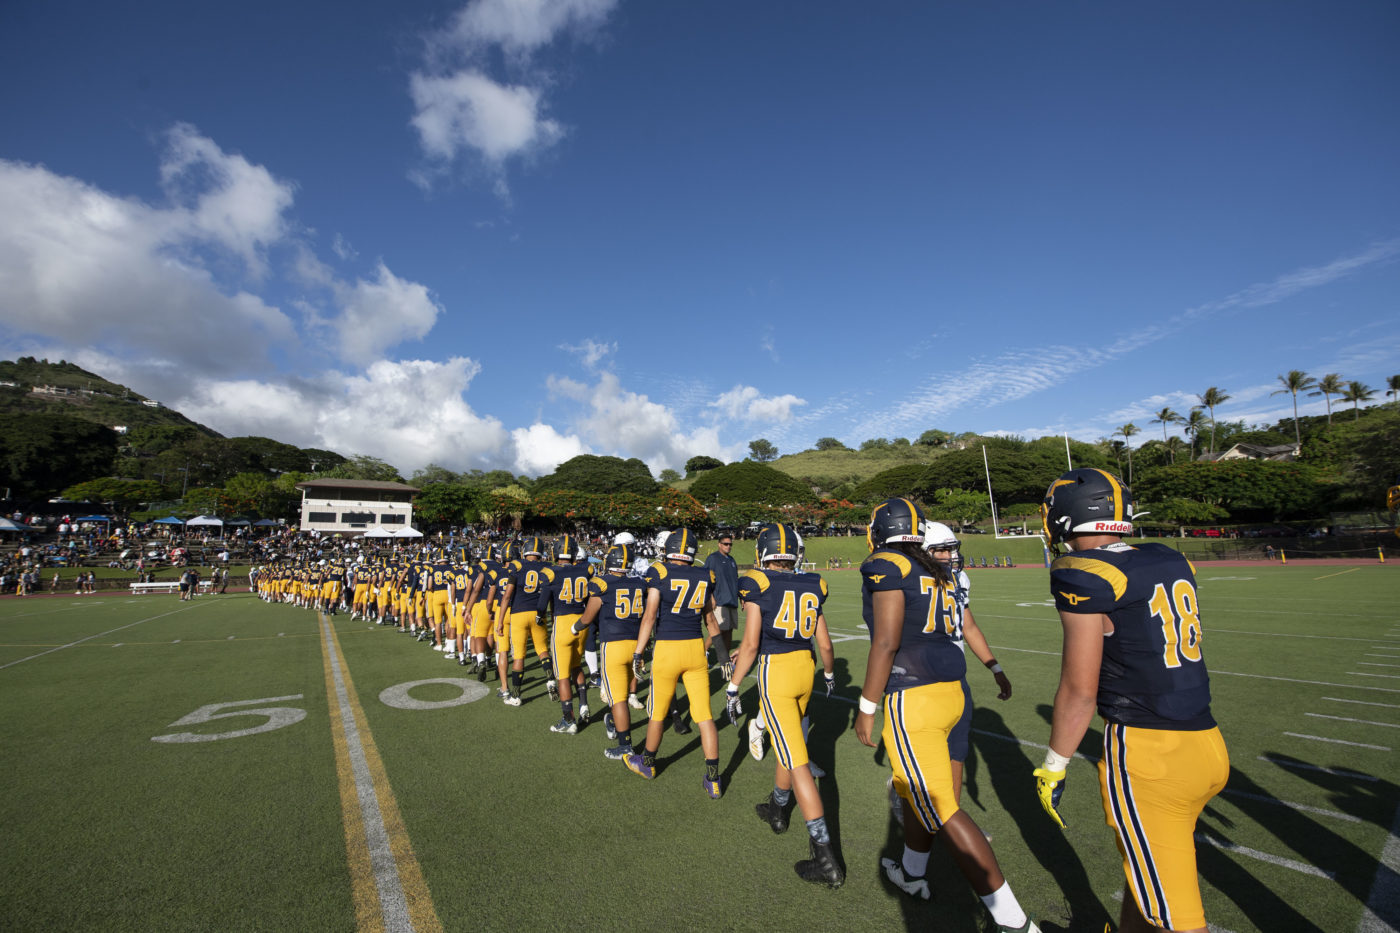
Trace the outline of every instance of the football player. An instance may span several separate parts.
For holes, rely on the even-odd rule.
[[[1058,806],[1065,786],[1066,768],[1097,710],[1104,720],[1104,755],[1098,766],[1102,806],[1123,858],[1126,887],[1119,929],[1128,933],[1151,930],[1202,931],[1207,929],[1196,868],[1194,834],[1198,815],[1229,779],[1229,761],[1225,744],[1211,712],[1209,682],[1202,647],[1203,635],[1193,567],[1178,551],[1158,543],[1127,544],[1121,538],[1132,533],[1132,495],[1116,476],[1095,468],[1067,471],[1049,487],[1042,507],[1043,531],[1058,556],[1061,544],[1069,551],[1052,562],[1050,583],[1064,632],[1061,679],[1055,698],[1049,747],[1043,766],[1034,772],[1041,806],[1063,828]]]
[[[506,576],[497,623],[498,636],[503,632],[508,633],[511,655],[511,686],[509,695],[503,699],[506,705],[517,707],[522,704],[521,691],[523,680],[524,657],[528,642],[532,642],[548,678],[547,685],[551,699],[558,699],[557,685],[552,673],[547,633],[539,618],[539,595],[543,579],[543,544],[537,536],[525,536],[519,543],[521,559]]]
[[[560,721],[551,727],[551,731],[574,735],[578,728],[573,709],[573,693],[577,690],[580,702],[578,718],[586,725],[590,713],[587,700],[587,679],[582,670],[582,656],[586,630],[573,631],[573,627],[582,615],[588,596],[588,581],[591,574],[587,564],[580,565],[574,561],[578,541],[572,536],[567,534],[554,543],[555,566],[542,568],[544,580],[540,590],[539,603],[541,617],[548,610],[552,612],[553,622],[550,656],[554,664],[550,675],[556,682],[563,715]]]
[[[717,732],[710,706],[708,649],[718,630],[712,591],[714,574],[705,568],[693,566],[698,544],[693,532],[684,528],[670,533],[662,550],[664,560],[650,566],[645,577],[646,605],[633,658],[633,671],[639,678],[644,675],[642,649],[656,632],[651,684],[647,704],[649,719],[644,749],[623,759],[630,770],[648,780],[655,776],[655,758],[664,730],[665,720],[678,683],[684,683],[693,719],[700,730],[706,770],[701,785],[711,800],[721,797]]]
[[[882,741],[894,771],[894,784],[903,801],[905,846],[902,861],[880,860],[888,878],[905,893],[924,899],[931,897],[925,875],[933,835],[939,832],[958,866],[997,924],[999,933],[1039,933],[1014,896],[985,835],[967,812],[960,809],[954,789],[948,739],[963,713],[965,660],[953,637],[957,619],[955,583],[949,568],[922,550],[921,511],[908,499],[890,498],[874,507],[868,530],[870,554],[860,568],[863,579],[863,615],[871,634],[871,647],[855,725],[857,738],[873,748],[874,714],[883,707]]]
[[[614,760],[624,760],[633,753],[628,689],[633,673],[632,664],[645,603],[646,589],[643,580],[629,573],[633,557],[631,544],[612,545],[605,555],[602,574],[594,576],[589,583],[588,599],[583,614],[570,628],[575,635],[597,626],[601,651],[600,691],[603,704],[609,708],[604,718],[608,738],[619,743],[604,750],[605,757]]]
[[[787,830],[790,806],[794,792],[807,825],[811,858],[797,863],[795,869],[802,879],[839,888],[845,876],[834,855],[821,798],[811,771],[802,722],[813,692],[814,665],[812,652],[814,644],[821,654],[826,696],[834,690],[834,654],[822,608],[828,594],[826,582],[817,574],[796,571],[801,561],[801,539],[790,525],[768,524],[760,530],[756,543],[757,569],[747,571],[739,579],[738,596],[745,614],[744,634],[726,689],[726,709],[732,725],[738,726],[741,713],[739,686],[757,659],[760,700],[778,760],[774,788],[768,798],[754,807],[776,834]]]

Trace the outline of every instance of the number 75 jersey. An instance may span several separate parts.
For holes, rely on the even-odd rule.
[[[1193,567],[1185,557],[1166,545],[1147,543],[1134,546],[1121,543],[1060,556],[1051,566],[1051,590],[1058,610],[1070,613],[1107,615],[1114,630],[1105,636],[1097,700],[1099,714],[1109,722],[1145,728],[1188,731],[1207,729],[1216,725],[1210,711],[1209,680],[1202,649],[1203,636]]]

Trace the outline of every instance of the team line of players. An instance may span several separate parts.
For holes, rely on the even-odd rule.
[[[697,540],[689,529],[679,529],[661,537],[658,560],[640,559],[633,540],[615,542],[595,574],[572,535],[555,541],[547,564],[545,541],[528,535],[474,560],[469,552],[426,551],[420,560],[264,568],[255,580],[262,598],[333,612],[348,602],[354,617],[375,619],[432,642],[483,679],[494,670],[506,705],[521,706],[525,654],[532,646],[548,675],[546,687],[563,712],[553,731],[573,734],[590,716],[588,688],[598,685],[608,738],[618,743],[603,752],[646,780],[656,777],[655,759],[669,718],[687,731],[676,688],[683,684],[706,762],[701,787],[711,799],[722,796],[717,732],[710,706],[710,644],[719,646],[712,571],[696,564]],[[1071,551],[1052,565],[1051,586],[1065,631],[1065,654],[1046,761],[1035,773],[1036,791],[1046,812],[1063,828],[1059,808],[1067,765],[1097,709],[1106,721],[1100,787],[1107,822],[1115,831],[1127,881],[1120,930],[1205,930],[1192,837],[1198,815],[1228,777],[1228,755],[1210,712],[1193,567],[1170,547],[1122,543],[1131,530],[1132,496],[1111,473],[1075,469],[1051,484],[1043,511],[1047,537]],[[958,561],[956,536],[898,497],[874,508],[869,528],[871,553],[861,567],[863,615],[872,640],[854,732],[873,748],[875,713],[883,712],[882,742],[892,766],[891,800],[904,831],[904,855],[880,860],[887,878],[912,898],[930,897],[926,873],[932,841],[940,837],[1001,931],[1037,931],[1012,892],[985,836],[959,804],[971,709],[964,653],[969,649],[991,671],[1005,700],[1012,689],[969,610],[969,582]],[[740,577],[744,638],[733,655],[716,658],[726,685],[726,714],[736,727],[743,719],[739,685],[752,670],[758,680],[759,714],[749,725],[750,752],[761,759],[767,734],[777,757],[774,789],[754,810],[777,833],[785,832],[795,803],[808,829],[809,857],[794,865],[802,879],[839,888],[845,878],[832,844],[806,743],[805,719],[820,658],[826,696],[834,689],[834,655],[823,610],[828,590],[820,574],[801,572],[801,539],[789,525],[769,524],[757,536],[755,567]],[[645,741],[632,743],[631,709],[646,709]],[[652,644],[651,686],[644,706],[636,696]]]

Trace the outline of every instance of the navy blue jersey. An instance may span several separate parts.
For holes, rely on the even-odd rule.
[[[1105,636],[1097,702],[1099,714],[1109,722],[1154,729],[1197,730],[1213,728],[1208,675],[1202,652],[1202,633],[1193,568],[1187,559],[1168,546],[1150,543],[1133,546],[1120,543],[1061,556],[1051,567],[1051,589],[1058,609],[1070,613],[1107,614],[1114,631]]]
[[[454,569],[448,561],[440,561],[429,565],[425,565],[427,588],[430,592],[446,591],[453,579]]]
[[[656,640],[680,640],[699,639],[703,637],[703,617],[707,603],[713,592],[714,573],[703,566],[661,563],[657,562],[648,568],[645,579],[647,590],[660,590],[661,598],[654,631]]]
[[[514,588],[509,611],[513,613],[538,611],[540,590],[545,580],[543,572],[547,566],[539,561],[523,560],[509,564],[500,582],[503,587],[508,583],[514,583]]]
[[[540,612],[551,607],[555,617],[582,614],[589,593],[588,582],[592,574],[587,564],[561,564],[545,567],[542,572],[545,579],[540,591],[539,602]]]
[[[863,579],[863,618],[873,636],[874,624],[871,593],[899,589],[904,595],[904,613],[900,642],[886,686],[886,694],[917,686],[961,680],[966,675],[966,661],[958,643],[961,617],[954,586],[942,586],[902,553],[889,550],[878,550],[870,555],[860,568]]]
[[[737,597],[744,603],[754,603],[760,608],[762,621],[759,655],[812,650],[812,639],[828,593],[826,581],[814,573],[752,569],[740,576]]]
[[[607,574],[593,577],[589,582],[589,596],[599,597],[602,604],[596,619],[599,629],[599,639],[604,642],[631,640],[635,641],[638,637],[645,606],[646,589],[643,579],[630,575]]]

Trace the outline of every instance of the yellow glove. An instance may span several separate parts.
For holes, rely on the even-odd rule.
[[[1051,771],[1044,768],[1037,768],[1033,773],[1036,780],[1037,795],[1043,809],[1058,825],[1062,830],[1068,827],[1058,811],[1058,806],[1065,786],[1066,774],[1065,770]]]

